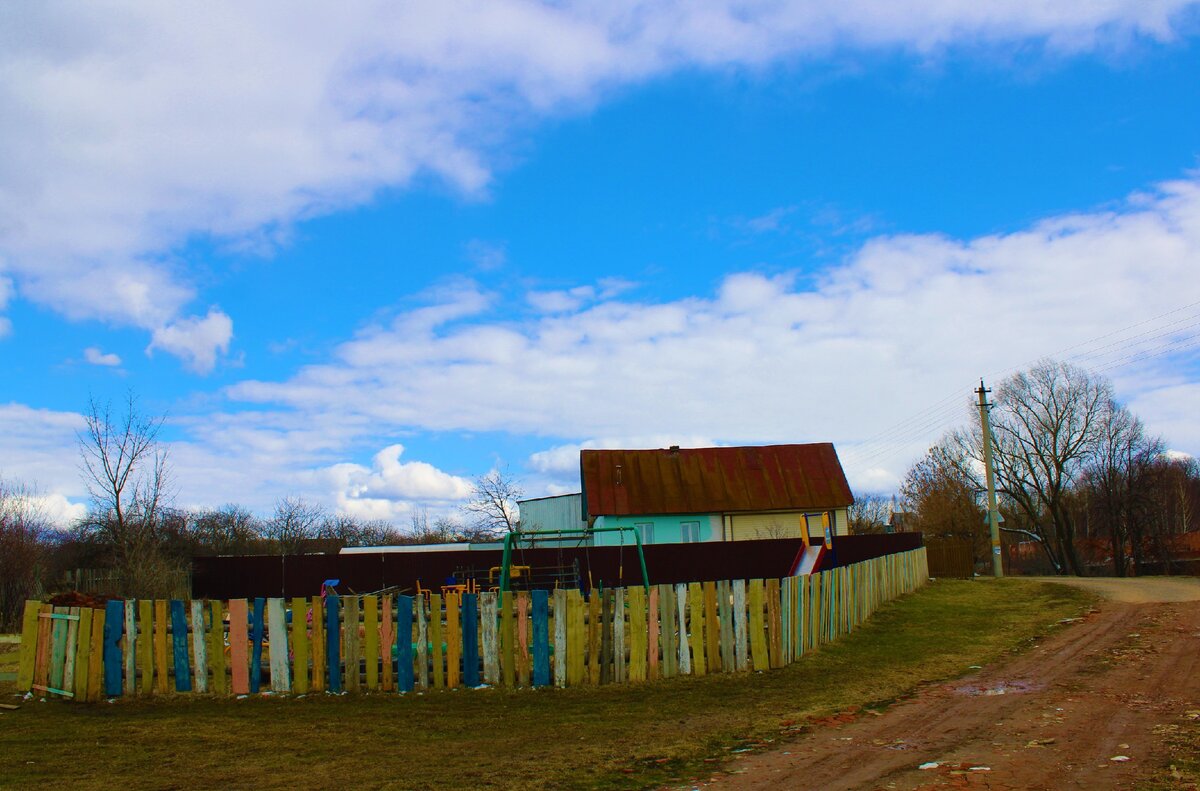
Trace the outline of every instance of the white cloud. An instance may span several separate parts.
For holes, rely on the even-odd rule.
[[[84,349],[84,357],[85,361],[93,365],[113,367],[121,365],[121,359],[116,353],[105,353],[96,347],[89,347]]]
[[[243,382],[228,391],[234,399],[285,406],[304,416],[351,415],[370,426],[443,431],[502,431],[551,437],[703,436],[724,442],[835,441],[856,485],[885,488],[940,430],[967,419],[971,387],[982,374],[994,382],[1003,372],[1055,352],[1107,372],[1154,430],[1172,429],[1167,439],[1185,449],[1200,449],[1200,430],[1165,405],[1194,401],[1195,369],[1176,353],[1140,360],[1129,356],[1199,341],[1186,323],[1139,326],[1128,343],[1113,345],[1114,337],[1076,348],[1077,344],[1200,299],[1200,183],[1182,179],[1135,198],[1118,210],[1049,218],[1020,232],[960,240],[934,235],[876,237],[813,286],[752,273],[730,274],[714,295],[662,303],[607,301],[522,322],[493,320],[482,312],[488,300],[473,291],[406,315],[342,345],[331,362],[304,369],[287,382]],[[574,445],[531,458],[531,468],[561,484]],[[919,416],[899,429],[888,430],[900,417]]]
[[[227,353],[233,334],[233,324],[229,316],[216,308],[211,308],[205,317],[186,317],[154,330],[151,342],[147,348],[147,353],[160,349],[182,358],[190,368],[200,373],[209,373],[215,365],[218,355]]]
[[[543,117],[590,107],[612,89],[688,68],[758,67],[777,60],[819,56],[833,50],[901,50],[925,56],[951,47],[1028,46],[1032,40],[1057,54],[1119,48],[1137,39],[1170,40],[1195,4],[1192,0],[1022,0],[790,3],[710,2],[535,3],[530,0],[465,0],[424,4],[362,3],[348,7],[289,3],[209,3],[202,12],[173,4],[114,2],[91,8],[54,2],[0,6],[0,252],[6,270],[24,296],[74,319],[96,319],[143,328],[155,336],[152,346],[177,354],[196,370],[208,370],[225,347],[215,339],[176,338],[197,291],[193,276],[171,253],[192,237],[210,235],[247,247],[270,250],[297,220],[364,203],[385,188],[407,185],[417,173],[436,174],[468,193],[486,190],[493,153],[511,133]]]
[[[56,524],[65,526],[71,518],[79,515],[80,506],[71,501],[83,500],[87,496],[77,471],[78,450],[77,433],[84,425],[82,416],[73,413],[31,408],[20,403],[0,404],[0,479],[13,484],[24,486],[35,492],[39,503]]]
[[[366,518],[398,519],[413,513],[416,509],[432,507],[436,510],[443,510],[470,497],[472,490],[471,481],[444,472],[423,461],[401,462],[400,457],[404,450],[403,445],[395,444],[384,448],[375,455],[371,467],[348,463],[335,464],[326,470],[326,475],[332,483],[338,507],[342,512]]]

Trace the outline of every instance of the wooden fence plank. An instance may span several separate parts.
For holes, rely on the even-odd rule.
[[[415,683],[416,687],[423,690],[430,687],[429,667],[428,600],[422,595],[418,595],[414,600],[414,609],[416,625],[416,643],[415,658],[416,662]]]
[[[568,645],[567,682],[569,686],[578,686],[584,683],[586,676],[585,604],[580,591],[576,590],[567,590],[567,597],[568,633],[567,637]]]
[[[165,694],[170,690],[169,681],[170,669],[168,649],[168,601],[159,599],[153,601],[153,643],[155,671],[153,689],[155,694]]]
[[[516,638],[516,680],[518,685],[524,687],[530,686],[530,646],[529,623],[529,592],[522,591],[515,594]]]
[[[208,644],[204,602],[200,600],[192,600],[190,604],[192,631],[193,660],[196,692],[203,694],[209,692],[207,650]]]
[[[251,646],[249,682],[249,692],[256,694],[260,692],[262,679],[262,660],[265,632],[265,597],[256,597],[253,601],[250,617],[250,636]]]
[[[36,654],[33,686],[40,687],[47,687],[50,682],[50,659],[52,651],[51,638],[53,622],[49,615],[53,613],[53,605],[43,604],[39,609],[38,631],[36,643]]]
[[[53,618],[51,622],[51,645],[49,662],[48,687],[58,690],[63,690],[64,664],[67,638],[68,622],[60,618]],[[69,615],[69,608],[61,607],[54,607],[52,611],[54,615]]]
[[[382,598],[381,607],[380,648],[382,667],[381,687],[383,691],[388,692],[394,691],[395,687],[394,666],[395,654],[396,630],[394,610],[394,594],[386,594]]]
[[[132,696],[138,692],[137,677],[139,656],[136,652],[140,645],[146,659],[146,667],[151,667],[151,642],[150,631],[151,619],[149,602],[145,603],[140,611],[144,616],[142,620],[142,628],[145,632],[145,637],[139,642],[139,628],[136,609],[139,604],[133,600],[126,600],[123,611],[124,625],[124,636],[123,655],[125,676],[123,685],[125,694]],[[151,677],[147,677],[143,682],[143,691],[150,692]]]
[[[695,675],[700,676],[706,675],[707,667],[705,651],[704,631],[705,631],[703,591],[701,583],[689,583],[688,588],[689,620],[689,635],[692,671]]]
[[[767,611],[767,645],[769,666],[776,669],[783,667],[782,648],[782,621],[780,607],[780,585],[778,579],[770,579],[766,581],[764,595],[766,599]]]
[[[702,583],[702,590],[705,630],[705,658],[706,669],[711,672],[717,672],[721,671],[720,654],[720,632],[717,609],[717,585],[712,580]]]
[[[70,695],[71,699],[75,697],[75,663],[78,641],[79,621],[79,607],[70,607],[67,614],[74,619],[66,622],[66,636],[64,648],[62,690]]]
[[[124,607],[121,601],[107,601],[103,629],[103,642],[104,694],[112,698],[122,694],[122,656],[119,644],[122,634],[124,622]]]
[[[597,589],[593,589],[590,593],[587,604],[586,625],[587,623],[586,634],[588,662],[587,669],[587,681],[593,685],[599,685],[601,681],[600,663],[601,641],[601,595]]]
[[[731,583],[733,600],[732,609],[734,633],[733,634],[736,669],[741,671],[750,670],[749,631],[747,627],[747,621],[746,584],[744,580],[736,580]]]
[[[646,610],[647,626],[647,679],[652,680],[658,679],[660,674],[659,667],[659,586],[651,586],[649,590]]]
[[[135,602],[127,602],[124,614],[126,637],[126,647],[136,648],[136,668],[131,677],[127,670],[125,682],[127,694],[149,694],[153,691],[154,677],[154,635],[153,600],[140,600]],[[136,604],[136,619],[130,619],[133,604]],[[126,662],[129,655],[127,651]]]
[[[614,610],[612,626],[613,633],[614,671],[614,681],[619,684],[628,682],[626,646],[626,596],[627,592],[625,588],[617,588],[614,593]]]
[[[675,619],[678,631],[677,643],[678,659],[678,673],[685,675],[691,675],[691,660],[689,638],[687,627],[688,586],[682,583],[676,583],[674,590],[676,609],[676,615]]]
[[[290,693],[292,688],[290,672],[288,633],[285,603],[283,598],[275,597],[267,600],[267,613],[270,645],[269,652],[270,683],[272,691],[279,693]]]
[[[104,690],[104,639],[107,620],[107,611],[98,609],[93,611],[87,689],[87,701],[96,702],[102,697]]]
[[[484,674],[483,679],[485,683],[494,686],[499,683],[500,676],[498,659],[497,610],[497,592],[485,592],[479,594],[481,625],[482,658]]]
[[[343,690],[343,682],[341,656],[341,597],[336,594],[328,594],[325,598],[323,604],[325,611],[324,629],[325,643],[324,660],[327,668],[328,678],[328,690],[335,694],[340,694]]]
[[[514,611],[514,594],[510,590],[499,593],[501,617],[499,627],[499,655],[501,672],[500,676],[503,685],[510,688],[515,686]]]
[[[311,597],[311,653],[312,657],[311,690],[315,693],[323,692],[327,687],[327,666],[326,653],[327,649],[326,628],[326,612],[324,598],[319,595]]]
[[[188,649],[188,628],[185,604],[182,600],[174,599],[169,602],[170,612],[170,624],[172,641],[172,655],[175,679],[175,692],[192,692],[192,685],[190,661]]]
[[[229,691],[229,684],[226,672],[225,608],[220,601],[209,601],[210,617],[209,644],[208,651],[209,663],[212,671],[211,690],[218,695],[226,695]]]
[[[443,616],[442,597],[438,594],[432,594],[430,598],[429,621],[429,638],[431,645],[432,687],[436,689],[445,689],[444,652],[443,631],[442,626]]]
[[[229,663],[231,674],[231,690],[234,695],[244,695],[249,693],[248,650],[248,604],[246,599],[231,599],[228,603],[229,627]]]
[[[91,647],[91,639],[92,621],[94,610],[89,607],[80,608],[75,653],[73,690],[76,700],[83,701],[88,699],[88,676]]]
[[[411,692],[414,687],[413,630],[414,612],[414,598],[407,595],[397,595],[397,683],[398,691],[404,693]]]
[[[599,682],[602,686],[613,682],[612,671],[613,649],[612,641],[613,595],[611,589],[598,594],[600,601],[600,625]]]
[[[568,640],[567,594],[565,589],[555,589],[554,594],[554,632],[555,638],[553,646],[554,672],[555,685],[561,688],[567,686]]]
[[[762,578],[749,581],[747,592],[747,601],[749,609],[748,622],[752,666],[755,671],[764,671],[770,668],[766,638],[764,611],[764,586]]]
[[[629,657],[628,678],[631,683],[645,681],[647,676],[647,640],[646,593],[644,587],[632,587],[627,590],[629,621]]]
[[[342,636],[343,668],[343,684],[346,691],[355,692],[361,688],[362,656],[361,625],[360,618],[362,601],[360,596],[342,596],[343,609]]]
[[[662,674],[664,678],[674,677],[678,672],[678,643],[676,631],[675,597],[674,588],[668,584],[659,585],[659,621],[661,633],[662,651]]]
[[[468,687],[478,687],[480,679],[478,594],[468,593],[463,595],[462,601],[463,657],[463,684]]]
[[[303,597],[292,597],[291,602],[291,631],[290,644],[293,656],[292,665],[292,688],[298,694],[307,694],[310,688],[309,650],[310,642],[308,634],[308,601]]]
[[[461,683],[461,669],[462,635],[460,622],[461,616],[461,596],[454,593],[447,593],[444,597],[445,616],[446,620],[445,628],[446,660],[446,686],[453,689],[459,687]]]
[[[365,666],[365,680],[366,688],[373,691],[380,689],[379,611],[378,613],[379,601],[377,595],[364,595],[362,599],[363,625],[363,654]]]
[[[40,601],[26,600],[24,606],[18,668],[17,691],[24,692],[30,691],[34,682],[34,672],[36,661],[38,641]]]
[[[532,595],[532,685],[536,687],[546,686],[550,684],[549,621],[548,590],[533,590]]]
[[[733,616],[732,587],[730,581],[718,581],[717,586],[717,601],[719,629],[721,668],[723,672],[732,672],[738,669],[735,650],[735,621]]]

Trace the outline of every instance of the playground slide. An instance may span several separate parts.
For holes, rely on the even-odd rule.
[[[808,575],[812,573],[816,566],[824,547],[821,545],[805,547],[798,555],[793,565],[792,575]]]

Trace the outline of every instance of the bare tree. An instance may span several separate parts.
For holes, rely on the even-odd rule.
[[[1112,555],[1113,569],[1117,576],[1126,576],[1127,549],[1131,552],[1136,565],[1140,567],[1145,529],[1151,520],[1155,475],[1164,447],[1160,439],[1146,435],[1142,422],[1123,405],[1112,403],[1101,421],[1099,439],[1093,461],[1085,471],[1081,485],[1081,494],[1085,504],[1085,514],[1109,539]]]
[[[262,534],[263,526],[255,516],[246,508],[230,503],[215,509],[208,509],[191,514],[189,520],[189,530],[195,550],[203,553],[224,554],[246,552]]]
[[[20,614],[25,600],[34,596],[43,580],[49,530],[49,521],[33,490],[24,485],[0,480],[0,632],[16,632],[19,628]]]
[[[277,501],[272,517],[265,524],[264,535],[273,542],[279,554],[299,554],[305,540],[317,537],[326,518],[326,512],[320,505],[308,502],[303,497],[286,497]]]
[[[349,514],[336,514],[326,518],[321,526],[319,533],[322,538],[330,538],[348,547],[389,545],[398,543],[401,538],[399,531],[389,522],[379,519],[363,520]]]
[[[964,446],[952,435],[930,448],[922,459],[907,471],[901,486],[901,494],[912,514],[910,527],[932,538],[952,538],[970,541],[976,562],[986,561],[989,557],[990,541],[983,519],[984,511],[980,506],[977,497],[978,487],[971,474],[971,460],[970,449]]]
[[[881,494],[857,495],[848,510],[848,526],[851,534],[882,534],[891,520],[891,499]]]
[[[1082,571],[1074,543],[1075,523],[1071,497],[1089,464],[1094,460],[1103,435],[1103,427],[1114,402],[1109,381],[1074,365],[1045,360],[1004,380],[997,389],[991,420],[997,491],[1007,503],[1019,513],[1026,527],[1018,530],[1038,540],[1056,571],[1078,575]],[[982,489],[982,433],[977,423],[969,430],[956,433],[953,440],[969,453],[973,462],[962,470],[974,480],[976,490]]]
[[[83,432],[78,436],[82,472],[92,503],[89,525],[109,545],[126,594],[141,596],[159,594],[163,575],[171,571],[156,542],[156,534],[165,504],[169,499],[169,471],[167,450],[159,445],[158,436],[165,417],[142,414],[134,394],[129,392],[119,413],[114,413],[111,403],[101,404],[90,398]]]
[[[480,530],[494,535],[511,533],[519,531],[517,500],[524,494],[515,480],[509,477],[508,472],[496,469],[475,479],[471,498],[461,509],[469,515],[474,526]]]

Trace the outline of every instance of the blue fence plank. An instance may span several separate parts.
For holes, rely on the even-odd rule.
[[[327,596],[325,603],[326,619],[326,636],[327,644],[326,655],[329,677],[328,689],[332,693],[342,693],[342,676],[340,646],[340,597],[335,594]]]
[[[398,670],[397,675],[398,691],[403,692],[413,691],[414,683],[413,646],[413,639],[412,635],[414,612],[414,597],[400,594],[397,598],[397,654]]]
[[[177,692],[192,692],[192,685],[188,646],[188,630],[185,603],[181,600],[171,600],[170,604],[175,680],[175,687]]]
[[[124,618],[124,601],[111,600],[106,603],[106,611],[103,641],[103,660],[105,684],[105,695],[110,696],[119,696],[122,692],[122,653],[119,643],[123,632]]]
[[[265,598],[254,598],[250,621],[252,648],[249,684],[250,693],[254,694],[260,691],[262,672],[262,651],[263,647]]]
[[[480,686],[480,665],[478,635],[478,601],[477,594],[465,593],[462,598],[463,672],[463,682],[468,688]]]
[[[532,595],[533,637],[533,666],[532,683],[534,687],[550,685],[549,625],[548,608],[548,598],[549,592],[545,590],[533,590]]]

